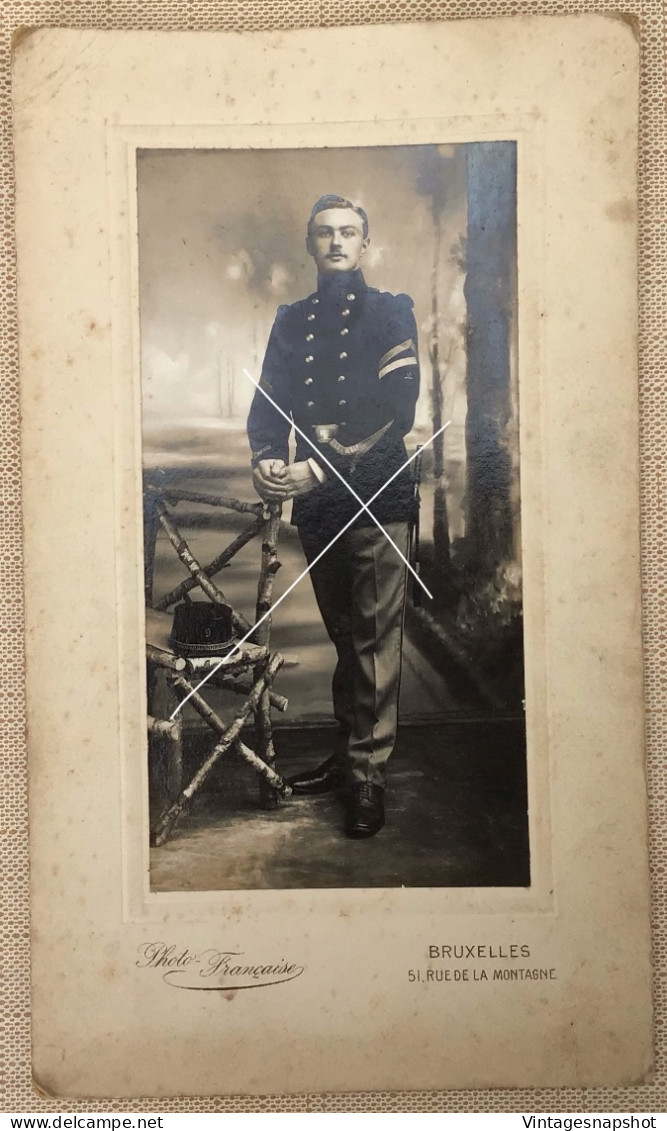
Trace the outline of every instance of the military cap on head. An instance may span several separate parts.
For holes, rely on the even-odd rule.
[[[356,205],[348,199],[342,197],[336,194],[323,194],[314,204],[311,211],[308,223],[308,233],[310,234],[311,227],[314,217],[319,213],[327,209],[336,208],[350,209],[359,215],[362,221],[362,232],[364,239],[368,236],[369,227],[367,214],[361,206]]]

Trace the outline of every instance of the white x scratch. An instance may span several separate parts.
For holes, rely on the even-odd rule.
[[[312,440],[254,379],[247,370],[242,370],[255,387],[280,414],[295,431],[298,435],[304,439],[326,465],[338,478],[357,502],[362,506],[362,513],[366,512],[404,563],[409,571],[424,590],[429,598],[432,599],[432,595],[389,534],[369,509],[369,503],[365,503],[334,465],[327,458]]]
[[[274,613],[277,608],[314,566],[383,492],[398,475],[427,447],[441,434],[448,428],[452,421],[448,421],[434,433],[431,437],[400,466],[368,501],[338,532],[325,547],[287,588],[272,605],[241,639],[181,701],[172,713],[169,719],[174,719],[185,704],[209,679],[239,651],[241,647],[264,621]]]

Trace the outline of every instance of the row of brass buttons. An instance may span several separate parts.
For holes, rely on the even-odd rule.
[[[356,295],[353,293],[347,293],[346,297],[348,301],[353,301],[356,299]],[[320,301],[318,297],[313,297],[311,301],[313,305],[317,305]]]
[[[305,379],[304,384],[308,386],[313,384],[313,377],[309,377]],[[340,383],[344,382],[346,379],[346,375],[339,375],[337,378],[337,382]]]
[[[349,316],[351,312],[349,308],[346,308],[341,311],[341,317],[345,317]],[[307,314],[307,319],[310,323],[316,319],[316,315],[313,313]]]
[[[306,363],[312,363],[314,359],[313,355],[308,355],[304,358]],[[339,355],[339,359],[347,359],[348,355],[346,351],[342,351]],[[313,378],[309,377],[306,378],[304,383],[307,385],[313,384]],[[338,382],[342,382],[346,380],[346,375],[340,375],[337,379]]]
[[[344,308],[341,312],[341,317],[347,317],[351,313],[349,308]],[[356,294],[350,293],[346,296],[348,301],[354,301],[356,298]],[[314,334],[309,332],[306,336],[306,341],[310,341],[314,340]],[[339,407],[345,407],[347,404],[347,400],[341,399],[338,403]],[[340,383],[346,380],[345,375],[340,374],[336,380]],[[338,356],[342,360],[346,359],[348,355],[344,350]],[[307,363],[311,363],[314,359],[313,355],[307,355],[305,359]],[[305,385],[311,385],[313,382],[313,378],[309,377],[305,379]],[[349,329],[345,327],[340,332],[342,337],[349,333]],[[307,401],[307,407],[311,409],[315,407],[315,402]],[[308,321],[314,321],[316,316],[312,313],[307,316]],[[319,304],[319,299],[315,297],[311,300],[314,305]]]
[[[341,408],[347,405],[347,401],[343,399],[339,400],[338,404]],[[310,408],[314,408],[314,404],[316,404],[312,401],[308,401],[307,403],[307,407]]]
[[[313,355],[308,355],[304,358],[306,363],[311,363],[315,360]],[[339,355],[339,359],[343,360],[347,359],[348,355],[346,351],[342,351]]]

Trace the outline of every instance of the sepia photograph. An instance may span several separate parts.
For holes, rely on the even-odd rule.
[[[158,892],[298,887],[518,887],[530,885],[524,707],[517,321],[516,141],[264,150],[142,149],[137,154],[140,337],[152,891]]]
[[[43,1095],[108,1097],[278,1096],[457,1088],[621,1085],[650,1078],[652,1052],[637,462],[636,126],[639,50],[631,28],[617,18],[577,16],[200,34],[42,29],[20,39],[14,69],[25,570],[31,929],[32,1075]]]

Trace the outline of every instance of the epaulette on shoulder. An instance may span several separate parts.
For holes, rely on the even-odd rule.
[[[397,304],[401,307],[406,308],[411,310],[414,305],[413,299],[405,293],[394,294],[387,291],[378,291],[377,294],[382,302],[384,302],[389,308],[393,307]]]

